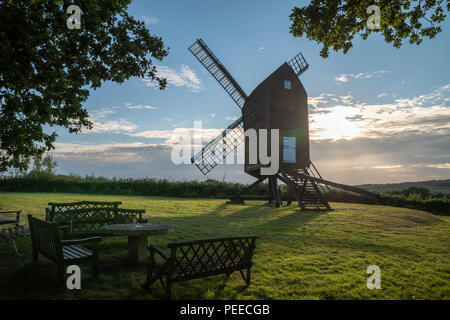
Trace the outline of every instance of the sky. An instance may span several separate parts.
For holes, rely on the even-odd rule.
[[[175,165],[170,159],[174,145],[173,132],[180,128],[194,128],[194,121],[201,121],[207,140],[240,116],[240,110],[215,80],[187,49],[198,38],[202,38],[244,90],[248,94],[273,71],[301,51],[311,67],[299,77],[308,93],[311,159],[325,179],[348,184],[382,183],[439,179],[450,179],[450,18],[442,25],[443,31],[434,40],[425,39],[420,46],[405,43],[400,49],[395,49],[379,35],[372,35],[365,41],[357,36],[348,54],[331,51],[328,59],[320,58],[321,45],[304,38],[294,38],[289,32],[289,14],[294,6],[302,6],[303,1],[247,0],[211,1],[133,0],[129,8],[130,14],[145,22],[151,33],[161,36],[170,53],[162,62],[156,61],[158,72],[168,80],[168,87],[162,92],[149,79],[133,78],[121,84],[106,82],[91,94],[84,107],[88,110],[94,125],[92,130],[77,134],[70,134],[60,129],[56,130],[59,135],[53,155],[58,162],[57,173],[129,178],[143,177],[166,178],[172,180],[203,180],[207,178],[246,183],[253,182],[253,178],[243,172],[243,165],[219,165],[206,177],[192,164]]]

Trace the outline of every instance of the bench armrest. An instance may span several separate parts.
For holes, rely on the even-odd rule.
[[[148,245],[148,250],[149,250],[151,255],[153,256],[151,257],[154,257],[154,253],[156,253],[161,256],[164,260],[168,260],[168,256],[161,250],[158,248],[154,246],[150,245],[149,247]]]
[[[72,227],[71,225],[61,225],[63,226],[58,226],[58,229],[61,231],[63,231],[63,239],[65,239],[69,238],[69,237]]]
[[[93,242],[94,244],[99,242],[100,240],[101,242],[101,237],[95,236],[97,237],[92,237],[80,239],[68,240],[62,240],[61,243],[62,246],[73,245],[78,245],[80,244]]]

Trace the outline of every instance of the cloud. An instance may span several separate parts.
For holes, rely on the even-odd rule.
[[[377,169],[398,169],[404,167],[401,165],[379,165],[377,166],[372,166],[372,168]]]
[[[115,111],[110,110],[106,109],[102,109],[100,110],[95,110],[90,112],[89,120],[92,122],[93,126],[91,130],[82,129],[82,133],[89,133],[112,132],[122,133],[125,132],[131,132],[137,129],[138,127],[137,125],[127,120],[122,118],[117,120],[107,120],[105,119],[108,115],[115,114]]]
[[[158,108],[153,106],[147,105],[133,105],[130,103],[125,103],[126,108],[129,109],[136,109],[140,110],[144,109],[153,110],[157,110]]]
[[[387,95],[387,93],[380,93],[380,94],[376,96],[379,98],[386,97]]]
[[[136,19],[143,22],[147,25],[154,24],[156,24],[160,21],[157,18],[153,17],[143,16],[139,16],[141,17],[137,17]]]
[[[340,83],[344,83],[348,82],[351,78],[356,79],[367,79],[375,77],[380,77],[384,74],[389,73],[391,73],[391,71],[384,70],[380,70],[380,71],[369,72],[365,72],[356,74],[351,73],[349,74],[342,74],[335,77],[334,80]]]
[[[311,141],[311,159],[325,179],[350,184],[379,183],[386,183],[427,180],[450,178],[450,155],[447,150],[450,143],[450,135],[442,135],[429,132],[427,133],[413,133],[406,135],[372,138],[365,138],[361,137],[350,140],[341,139],[336,141],[330,140],[319,140]],[[354,170],[358,170],[357,175]]]
[[[215,118],[216,116],[216,114],[214,113],[210,115],[211,118]]]
[[[378,183],[443,179],[450,178],[450,155],[448,151],[450,136],[437,135],[431,132],[427,134],[414,134],[407,136],[403,136],[373,139],[374,138],[358,138],[351,140],[342,139],[337,141],[325,140],[311,141],[311,158],[324,178],[333,181],[349,184]],[[57,143],[54,155],[60,165],[58,172],[68,173],[72,172],[84,175],[93,172],[98,175],[124,177],[144,177],[167,178],[179,180],[188,179],[205,179],[194,165],[175,166],[172,162],[170,156],[173,144],[167,142],[174,130],[146,132],[146,137],[164,137],[166,141],[158,144],[141,142],[89,145]],[[244,173],[242,166],[234,165],[232,166],[218,166],[207,176],[221,180],[227,171],[227,181],[254,182],[250,176]],[[215,135],[211,128],[211,132],[210,137]]]
[[[139,127],[138,126],[124,119],[104,121],[99,121],[95,119],[91,119],[93,126],[92,130],[87,131],[83,131],[83,133],[88,133],[111,132],[131,132],[137,129]]]
[[[225,120],[234,121],[235,121],[240,117],[236,116],[227,116],[226,115]]]
[[[448,169],[450,169],[450,163],[440,163],[436,164],[424,164],[420,165],[423,166],[431,168]]]
[[[264,50],[265,50],[264,46],[260,46],[257,50],[259,58],[263,58],[264,54]]]
[[[117,113],[113,110],[109,109],[101,109],[99,110],[93,110],[89,112],[91,117],[94,118],[98,119],[99,118],[104,118],[112,114],[113,114]]]
[[[189,66],[185,65],[181,65],[181,67],[177,69],[166,66],[156,66],[158,76],[167,79],[168,86],[182,87],[186,87],[190,89],[194,92],[198,92],[202,90],[201,80],[199,79],[197,75]],[[143,80],[148,87],[159,87],[158,83],[148,78],[143,78]]]
[[[150,130],[138,132],[131,133],[127,133],[128,136],[150,139],[164,139],[164,144],[169,145],[173,145],[179,143],[180,138],[188,136],[194,137],[194,128],[177,128],[172,130]],[[216,137],[224,129],[197,129],[196,134],[200,134],[203,140],[203,144],[205,144]]]
[[[316,97],[308,97],[308,104],[314,107],[316,107],[320,104],[323,104],[327,102],[327,97],[332,96],[334,95],[330,94],[327,94],[323,93]]]
[[[60,159],[64,159],[88,161],[97,160],[104,162],[111,162],[132,161],[134,162],[143,160],[142,156],[138,156],[138,149],[150,146],[157,146],[154,144],[148,144],[137,142],[131,143],[100,144],[91,145],[87,145],[71,143],[56,143],[53,154]]]
[[[57,169],[57,173],[73,173],[82,175],[91,174],[92,171],[97,175],[108,177],[135,178],[146,177],[175,180],[205,180],[209,178],[221,180],[225,177],[227,181],[249,183],[254,182],[254,178],[244,173],[242,165],[220,165],[205,177],[194,164],[175,165],[171,160],[171,155],[172,147],[167,145],[145,144],[133,144],[114,144],[95,146],[59,145],[53,154],[59,165]]]
[[[398,98],[387,104],[381,104],[353,103],[356,99],[350,96],[343,96],[337,97],[323,94],[318,97],[309,97],[309,103],[311,107],[310,118],[310,134],[312,139],[317,140],[330,139],[334,140],[345,139],[353,139],[359,137],[375,138],[416,133],[424,133],[433,132],[437,134],[450,134],[450,101],[446,99],[450,93],[450,84],[440,87],[429,93],[410,98]]]
[[[450,178],[450,85],[446,84],[427,93],[397,98],[382,104],[373,104],[360,101],[350,93],[343,95],[323,93],[316,97],[309,97],[310,116],[311,158],[324,178],[347,184],[379,183],[445,179]],[[105,176],[136,177],[142,176],[165,177],[176,179],[203,179],[204,177],[195,166],[186,165],[176,166],[171,162],[170,151],[174,144],[178,143],[181,136],[193,133],[193,128],[186,128],[186,119],[180,129],[138,131],[137,126],[123,119],[112,121],[106,121],[105,116],[110,113],[100,111],[94,114],[96,132],[120,132],[130,143],[89,145],[71,144],[56,144],[55,157],[60,164],[60,172],[71,173],[88,174],[92,171]],[[221,180],[226,173],[228,181],[253,182],[252,178],[243,172],[242,166],[220,166],[207,176]],[[218,135],[222,129],[202,129],[203,145]],[[237,118],[228,116],[227,121]]]
[[[346,82],[350,81],[348,79],[348,75],[344,74],[342,74],[336,77],[335,78],[336,81],[341,82]]]

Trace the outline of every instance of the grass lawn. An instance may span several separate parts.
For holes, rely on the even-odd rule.
[[[169,224],[175,228],[172,234],[150,237],[149,242],[164,249],[168,242],[230,235],[249,234],[259,234],[252,272],[252,284],[247,288],[238,271],[225,283],[225,276],[218,276],[178,283],[173,286],[173,299],[450,299],[450,217],[438,216],[424,212],[401,208],[339,203],[331,203],[335,211],[325,212],[301,212],[297,205],[279,208],[274,208],[262,203],[239,205],[226,204],[224,200],[164,198],[157,197],[85,195],[39,193],[0,193],[0,210],[23,209],[22,221],[26,223],[26,213],[43,218],[48,202],[64,202],[84,200],[123,201],[122,207],[145,209],[150,222]],[[140,289],[145,279],[145,268],[131,266],[126,262],[127,252],[127,237],[104,238],[100,245],[100,277],[96,280],[91,279],[91,270],[89,264],[82,268],[82,290],[59,292],[55,290],[56,276],[56,266],[41,256],[38,268],[34,269],[31,264],[31,242],[29,238],[21,238],[17,243],[22,255],[18,257],[11,251],[1,249],[0,260],[0,299],[14,298],[33,299],[160,299],[164,297],[164,292],[159,283],[154,283],[152,295]],[[381,290],[370,290],[366,288],[367,267],[374,264],[381,268]]]

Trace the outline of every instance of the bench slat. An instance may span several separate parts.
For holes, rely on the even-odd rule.
[[[87,256],[92,255],[92,251],[82,246],[78,245],[71,245],[67,247],[71,248],[69,249],[77,253],[82,256]]]

